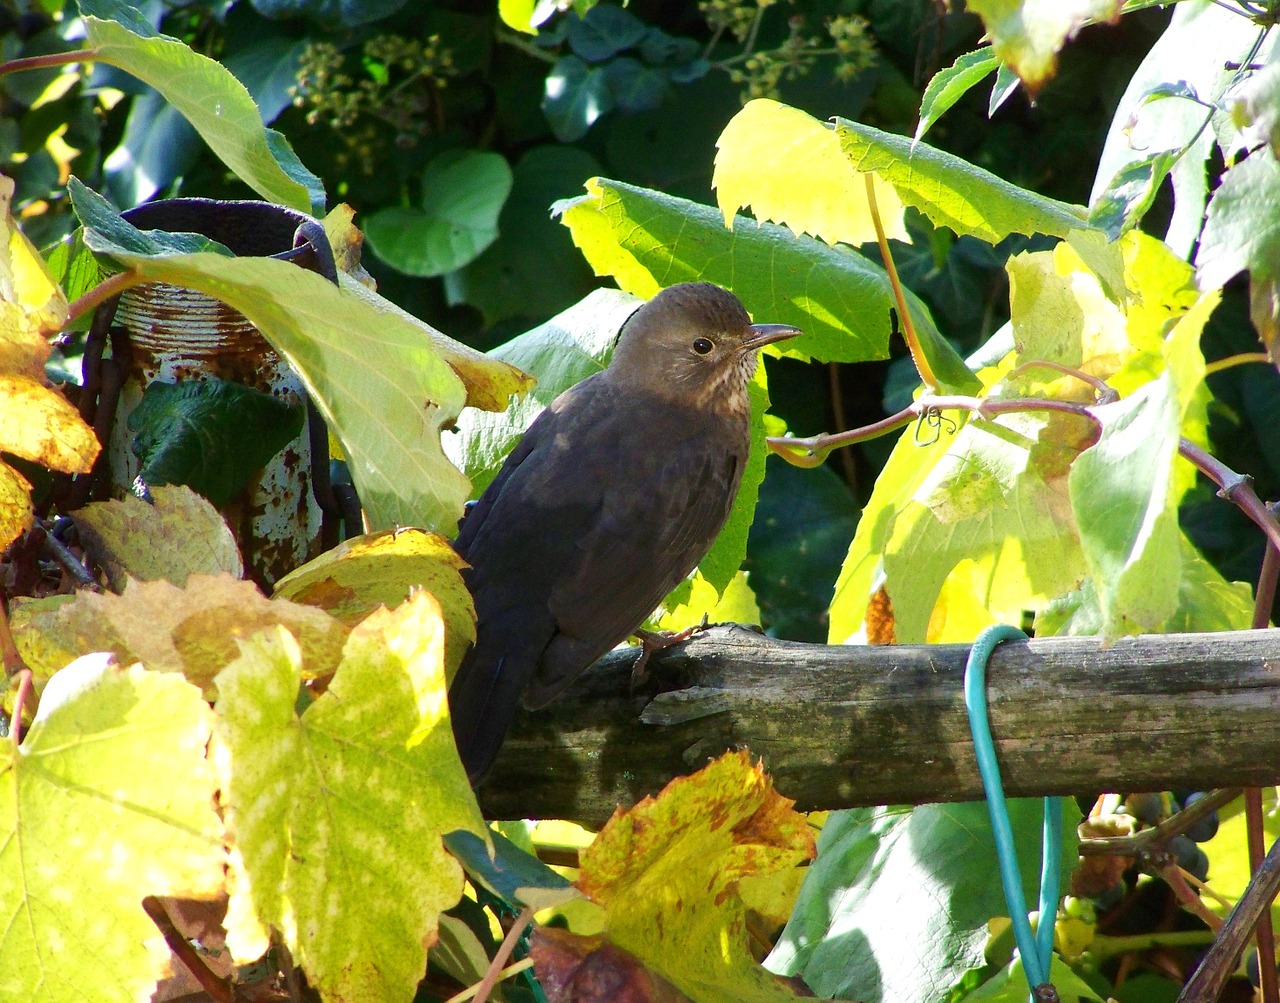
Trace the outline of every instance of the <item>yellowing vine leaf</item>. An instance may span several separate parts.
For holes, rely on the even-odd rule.
[[[832,244],[842,242],[856,246],[876,239],[863,175],[853,169],[833,128],[803,111],[767,98],[749,101],[729,122],[717,141],[713,184],[726,226],[733,228],[735,211],[749,205],[757,219],[788,225],[796,234],[806,233]],[[904,208],[894,188],[873,174],[877,206],[887,237],[910,242],[903,220]]]
[[[47,338],[66,322],[68,303],[31,242],[19,230],[10,212],[15,186],[12,179],[0,176],[0,450],[64,473],[88,473],[100,449],[96,436],[65,398],[47,386],[43,365],[51,352]],[[32,525],[31,485],[12,467],[0,460],[0,550]]]
[[[967,7],[982,18],[997,55],[1016,72],[1033,98],[1043,84],[1054,75],[1057,65],[1057,54],[1066,40],[1075,34],[1087,20],[1115,23],[1120,16],[1124,0],[970,0]]]
[[[213,677],[240,655],[239,642],[268,627],[283,625],[293,633],[306,657],[307,669],[314,675],[324,675],[338,665],[349,629],[322,610],[281,599],[266,599],[252,583],[221,575],[191,575],[183,588],[164,580],[149,582],[130,580],[122,595],[81,592],[70,602],[59,596],[27,603],[15,609],[13,627],[15,642],[38,677],[54,672],[73,658],[92,651],[111,651],[122,661],[140,661],[150,670],[180,673],[211,696]]]
[[[474,603],[459,573],[466,565],[443,537],[415,529],[376,533],[350,539],[299,568],[277,583],[273,593],[278,597],[321,608],[340,621],[351,627],[381,606],[396,608],[418,588],[424,588],[439,601],[446,628],[447,667],[452,670],[475,637]]]
[[[226,573],[237,579],[243,576],[243,563],[234,538],[223,517],[209,501],[182,484],[153,487],[151,504],[129,495],[117,500],[91,503],[71,516],[95,562],[105,570],[112,588],[122,590],[127,577],[147,581],[164,579],[181,588],[189,575]]]
[[[752,765],[747,753],[728,753],[696,774],[672,781],[656,798],[647,798],[628,811],[619,810],[581,856],[580,889],[605,909],[605,933],[610,943],[633,955],[677,989],[699,1003],[789,1003],[799,998],[785,983],[756,963],[749,948],[740,882],[796,867],[814,856],[814,837],[805,819],[776,791],[761,765]]]
[[[409,1001],[425,969],[427,947],[435,941],[439,914],[457,902],[464,886],[461,865],[443,848],[442,835],[461,828],[482,836],[487,832],[455,749],[444,686],[444,630],[437,601],[420,591],[394,611],[378,610],[353,630],[329,688],[299,714],[298,697],[304,665],[301,650],[288,631],[277,627],[242,644],[242,655],[217,676],[218,750],[222,796],[233,844],[231,900],[227,919],[228,947],[239,962],[257,958],[268,946],[268,927],[274,928],[325,999]]]
[[[0,749],[0,999],[40,1003],[80,1000],[129,1003],[149,997],[169,958],[168,948],[140,904],[148,894],[210,899],[222,889],[224,860],[219,821],[213,809],[214,789],[206,754],[211,714],[198,689],[176,676],[111,665],[103,654],[82,658],[57,674],[46,689],[35,722],[19,748],[6,739]]]

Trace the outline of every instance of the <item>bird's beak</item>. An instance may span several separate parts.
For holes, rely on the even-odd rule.
[[[772,324],[753,324],[749,327],[752,333],[742,344],[742,351],[754,351],[766,345],[798,336],[802,334],[801,330],[790,325]]]

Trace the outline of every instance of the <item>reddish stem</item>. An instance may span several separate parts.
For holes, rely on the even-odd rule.
[[[44,69],[94,61],[98,55],[98,50],[90,48],[70,52],[56,53],[20,58],[0,63],[0,77],[15,72]]]
[[[18,688],[15,696],[13,714],[10,724],[10,737],[14,746],[19,746],[21,742],[23,709],[26,699],[32,688],[33,674],[29,668],[22,668],[18,674]]]
[[[116,273],[86,292],[71,304],[68,309],[68,323],[72,323],[81,316],[96,309],[100,305],[130,288],[146,282],[136,271],[124,271]]]
[[[141,901],[144,910],[162,934],[171,951],[177,956],[208,995],[216,1003],[236,1003],[238,996],[233,986],[210,970],[198,952],[175,925],[161,902],[153,896],[147,896]]]

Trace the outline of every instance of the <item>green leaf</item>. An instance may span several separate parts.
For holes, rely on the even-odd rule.
[[[1053,200],[1014,185],[945,151],[855,122],[837,118],[836,129],[846,156],[858,171],[874,171],[895,187],[901,200],[923,212],[936,225],[949,227],[957,233],[973,235],[994,244],[1014,232],[1029,235],[1040,233],[1064,238],[1073,230],[1089,228],[1084,208]]]
[[[1103,230],[1110,240],[1115,240],[1139,224],[1154,202],[1164,181],[1180,158],[1182,150],[1160,150],[1123,166],[1090,208],[1089,222]]]
[[[1280,212],[1276,211],[1275,194],[1280,183],[1280,165],[1268,150],[1259,150],[1226,171],[1210,202],[1202,238],[1195,260],[1198,282],[1205,289],[1219,289],[1238,273],[1247,270],[1255,281],[1280,278]]]
[[[125,1003],[148,998],[168,965],[169,952],[140,903],[148,895],[211,899],[221,891],[225,858],[221,844],[221,825],[214,811],[215,787],[206,755],[211,716],[199,690],[178,676],[110,665],[108,655],[96,654],[81,658],[54,675],[45,688],[36,718],[20,746],[4,741],[0,774],[0,897],[6,917],[0,937],[0,998],[45,1003],[79,999]],[[74,950],[54,951],[53,945],[74,945]]]
[[[179,40],[161,35],[144,36],[129,30],[123,23],[94,16],[96,10],[111,17],[118,11],[116,3],[98,7],[100,0],[82,0],[87,44],[96,51],[95,60],[120,68],[155,88],[166,100],[189,120],[216,155],[244,182],[266,199],[306,212],[322,213],[325,195],[318,179],[305,170],[281,137],[264,128],[256,105],[246,89],[221,64],[196,53]]]
[[[1018,88],[1021,82],[1018,76],[1002,61],[997,68],[996,76],[988,102],[988,118],[993,117],[995,113]]]
[[[670,74],[662,68],[648,66],[631,57],[623,56],[610,60],[604,68],[613,99],[619,109],[628,114],[659,108],[669,90]]]
[[[305,417],[304,408],[233,382],[213,379],[173,384],[157,381],[150,384],[129,416],[128,427],[135,435],[131,448],[142,464],[141,477],[148,486],[183,483],[221,507],[242,493],[252,478],[283,448],[301,433]]]
[[[365,235],[373,252],[400,272],[421,277],[431,277],[453,271],[473,261],[498,238],[498,217],[512,188],[513,172],[501,154],[475,150],[445,152],[431,161],[422,175],[422,208],[390,207],[377,211],[364,222]]]
[[[921,139],[927,130],[974,86],[1002,64],[989,44],[963,54],[950,66],[936,73],[926,87],[921,100],[920,117],[914,136],[915,141]]]
[[[463,889],[462,868],[443,846],[443,835],[460,829],[487,834],[457,754],[448,718],[443,664],[444,632],[436,602],[420,592],[393,612],[377,611],[353,630],[329,687],[299,715],[297,707],[303,664],[297,644],[284,628],[270,629],[243,643],[241,656],[217,676],[221,787],[228,826],[238,853],[233,859],[227,943],[235,960],[255,959],[269,944],[268,928],[275,928],[322,997],[349,999],[409,999],[426,969],[426,944],[432,942],[440,913],[458,901]]]
[[[92,250],[110,254],[113,248],[131,254],[154,256],[186,254],[205,252],[231,256],[232,252],[219,242],[199,233],[181,232],[176,233],[156,230],[142,231],[121,217],[103,197],[85,186],[74,176],[68,180],[68,192],[77,216],[84,228],[83,241]]]
[[[480,880],[485,887],[508,902],[520,906],[529,906],[538,910],[555,907],[580,896],[570,881],[554,871],[535,856],[523,850],[502,834],[491,830],[488,835],[493,847],[472,832],[461,830],[445,835],[444,841],[450,852],[460,860],[470,875]]]
[[[405,6],[406,0],[253,0],[253,6],[264,16],[274,19],[306,17],[328,26],[353,28],[389,17]]]
[[[594,6],[582,17],[570,16],[567,26],[567,41],[575,54],[590,63],[601,62],[624,50],[640,44],[647,32],[647,25],[633,14],[621,7],[606,4]]]
[[[601,66],[590,66],[576,55],[567,55],[557,61],[546,79],[542,108],[554,135],[563,143],[573,143],[585,136],[593,123],[613,108],[613,97],[607,72]]]
[[[887,356],[893,298],[884,271],[852,251],[796,236],[784,228],[737,217],[733,230],[726,230],[720,213],[713,208],[620,182],[592,178],[586,196],[559,204],[563,221],[596,273],[612,275],[624,291],[650,298],[662,287],[684,281],[708,280],[731,289],[758,321],[794,324],[806,333],[786,343],[780,355],[829,361],[863,361]],[[919,333],[935,352],[935,369],[958,386],[973,386],[973,380],[956,354],[935,329],[925,307],[908,292],[908,302]]]
[[[932,1003],[943,998],[968,970],[984,966],[989,918],[1007,914],[1002,888],[995,874],[995,847],[985,802],[900,808],[871,808],[832,812],[819,836],[817,861],[810,866],[792,916],[765,965],[781,975],[799,974],[818,996],[892,1003]],[[1025,889],[1038,888],[1043,809],[1042,800],[1012,799],[1008,803]],[[1060,861],[1064,879],[1076,865],[1076,828],[1081,815],[1070,797],[1063,804],[1064,832]]]

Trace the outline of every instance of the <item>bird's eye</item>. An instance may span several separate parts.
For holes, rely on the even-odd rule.
[[[708,339],[700,337],[694,340],[692,344],[694,351],[701,355],[705,355],[711,352],[714,347],[713,343]]]

